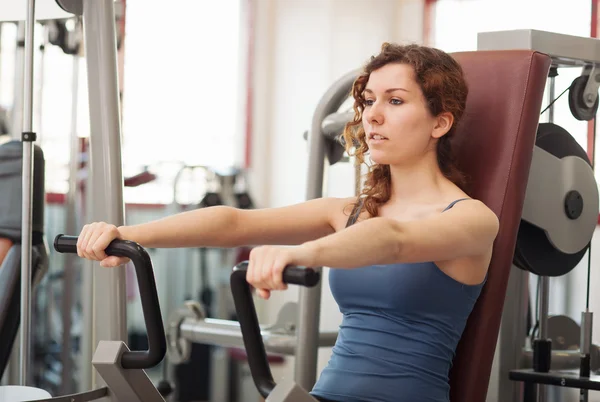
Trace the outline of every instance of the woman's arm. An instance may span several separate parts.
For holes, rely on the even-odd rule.
[[[169,216],[152,222],[137,225],[120,227],[119,231],[123,238],[134,241],[145,247],[167,248],[172,247],[235,247],[249,245],[296,245],[334,233],[333,223],[335,216],[341,213],[341,199],[333,198],[320,198],[285,207],[250,210],[243,210],[225,206],[219,206],[199,209]]]
[[[299,265],[350,268],[381,264],[422,262],[429,261],[446,261],[462,257],[482,255],[489,250],[498,232],[498,217],[480,201],[473,200],[456,204],[452,209],[437,215],[419,221],[401,222],[393,219],[376,217],[352,226],[342,231],[303,244],[301,253],[307,261],[293,262]]]

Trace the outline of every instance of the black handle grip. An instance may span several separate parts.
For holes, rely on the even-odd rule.
[[[121,366],[125,369],[147,369],[155,366],[162,361],[166,353],[167,345],[152,263],[147,251],[135,242],[124,240],[113,240],[105,250],[106,255],[130,258],[135,267],[148,341],[148,351],[130,351],[124,352],[121,358]],[[64,253],[76,253],[78,237],[61,235],[55,237],[54,247],[57,252]]]
[[[243,262],[234,267],[230,279],[230,285],[247,355],[248,362],[254,382],[260,394],[265,398],[269,395],[276,386],[271,373],[255,307],[250,287],[246,279],[248,262]],[[283,279],[284,283],[302,285],[310,287],[314,286],[319,282],[320,274],[314,269],[289,266],[283,270]]]

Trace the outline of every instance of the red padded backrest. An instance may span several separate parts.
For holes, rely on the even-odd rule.
[[[485,402],[506,292],[524,200],[544,91],[551,60],[547,55],[527,50],[512,50],[508,51],[484,51],[453,53],[464,70],[469,87],[466,113],[456,132],[455,144],[459,165],[471,180],[470,196],[482,201],[498,215],[500,224],[486,283],[471,315],[458,347],[450,377],[451,402]]]

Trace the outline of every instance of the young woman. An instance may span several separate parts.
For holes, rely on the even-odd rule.
[[[281,272],[286,265],[330,266],[330,287],[344,317],[331,358],[312,391],[313,396],[323,401],[445,402],[449,400],[448,376],[456,348],[468,318],[484,284],[498,226],[497,216],[481,202],[468,196],[466,178],[456,169],[451,148],[452,136],[464,111],[468,91],[461,67],[451,56],[437,49],[415,45],[400,46],[385,43],[379,54],[371,59],[353,85],[355,118],[347,125],[344,135],[347,151],[369,166],[363,192],[358,198],[323,198],[281,208],[242,210],[221,206],[187,212],[140,225],[119,227],[105,223],[86,224],[79,236],[78,252],[81,257],[99,261],[107,268],[127,262],[121,258],[105,256],[104,250],[114,238],[133,240],[146,247],[232,247],[244,245],[260,245],[251,251],[247,279],[262,298],[269,298],[271,291],[286,289]]]

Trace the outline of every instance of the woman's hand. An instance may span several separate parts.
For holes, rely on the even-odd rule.
[[[91,260],[100,261],[101,267],[115,267],[126,264],[130,260],[125,257],[107,256],[105,250],[112,241],[116,239],[123,239],[122,234],[115,225],[100,222],[89,224],[84,226],[78,238],[77,247],[77,252],[79,257]]]
[[[267,246],[257,247],[251,250],[250,255],[246,278],[247,282],[255,288],[260,298],[269,299],[272,290],[286,290],[288,286],[283,282],[282,275],[284,268],[289,265],[311,267],[313,263],[312,253],[308,247],[303,245],[295,247]]]

